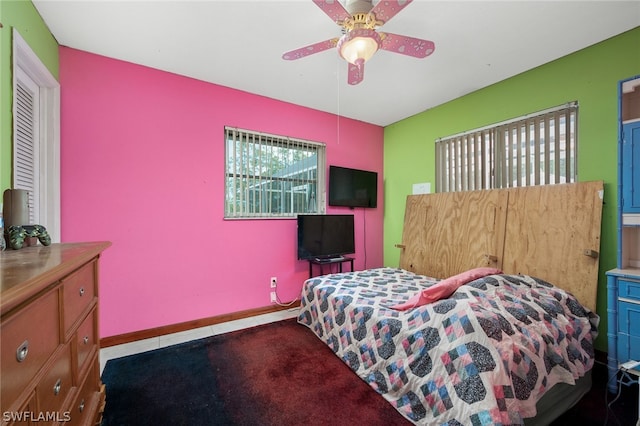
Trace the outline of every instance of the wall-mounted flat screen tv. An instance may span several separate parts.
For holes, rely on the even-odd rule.
[[[372,208],[377,207],[377,172],[354,169],[336,166],[330,166],[329,171],[329,197],[328,205],[333,206],[361,207]]]
[[[321,215],[298,215],[297,219],[298,259],[328,259],[341,256],[342,255],[355,253],[354,222],[354,215]]]

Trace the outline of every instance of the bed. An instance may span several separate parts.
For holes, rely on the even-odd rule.
[[[408,420],[416,424],[478,425],[501,424],[547,424],[572,405],[590,388],[590,371],[594,362],[594,343],[599,319],[595,313],[598,273],[598,257],[603,188],[602,181],[552,186],[411,196],[407,199],[399,268],[379,268],[310,278],[304,283],[298,320],[330,347],[356,374],[378,392]],[[421,297],[435,293],[437,298]]]

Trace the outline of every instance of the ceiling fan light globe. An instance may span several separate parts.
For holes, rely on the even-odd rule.
[[[342,36],[338,43],[338,50],[341,57],[351,64],[355,64],[361,60],[365,62],[369,60],[375,53],[378,49],[381,43],[381,39],[378,33],[372,30],[364,29],[356,29]]]

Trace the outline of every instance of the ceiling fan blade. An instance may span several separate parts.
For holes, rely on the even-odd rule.
[[[389,33],[380,33],[382,40],[381,49],[419,58],[424,58],[434,52],[435,48],[435,44],[431,41],[400,35]]]
[[[338,23],[345,20],[351,16],[338,0],[314,0],[312,1],[326,13],[334,22]]]
[[[380,0],[378,4],[370,12],[375,15],[376,20],[381,22],[383,24],[387,22],[414,0]]]
[[[294,60],[327,50],[336,47],[338,42],[339,38],[334,38],[327,40],[310,45],[287,52],[282,55],[282,58],[286,60]]]
[[[348,84],[352,85],[356,85],[363,81],[364,75],[364,60],[360,59],[354,64],[348,63]]]

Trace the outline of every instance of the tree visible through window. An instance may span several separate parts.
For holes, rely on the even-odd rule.
[[[576,102],[550,109],[483,128],[436,140],[436,192],[442,192],[513,187],[577,182],[577,129],[578,107]]]
[[[294,217],[300,213],[324,213],[324,196],[325,144],[225,127],[226,147],[225,218],[253,218]]]

